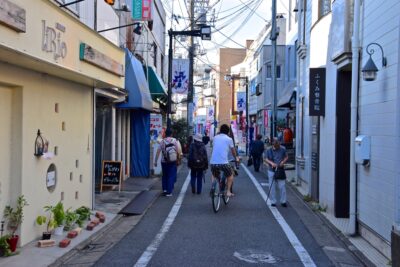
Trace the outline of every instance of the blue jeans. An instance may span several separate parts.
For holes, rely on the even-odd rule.
[[[202,186],[203,178],[204,171],[200,169],[191,169],[191,187],[195,189],[196,187],[196,179],[197,181],[197,193],[200,194],[202,190]]]
[[[175,162],[169,162],[171,163],[163,162],[161,163],[162,169],[162,186],[163,192],[168,193],[166,194],[171,194],[174,188],[174,184],[176,180],[177,176],[177,166]]]

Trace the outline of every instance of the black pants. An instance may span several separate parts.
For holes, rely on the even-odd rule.
[[[253,157],[253,161],[254,169],[255,171],[259,171],[261,163],[261,155],[253,154],[252,157]]]

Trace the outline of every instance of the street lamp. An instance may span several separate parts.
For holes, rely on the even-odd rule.
[[[224,76],[224,80],[230,82],[238,79],[245,82],[245,86],[246,108],[246,132],[246,157],[249,153],[248,154],[249,147],[249,112],[248,108],[249,108],[248,85],[248,78],[246,75],[245,77],[228,74]]]
[[[172,63],[173,57],[172,42],[172,38],[176,36],[195,36],[200,37],[204,40],[211,40],[211,27],[203,25],[197,30],[175,31],[171,28],[168,32],[169,38],[168,63],[168,90],[167,95],[168,93],[167,110],[167,129],[171,127],[171,119],[170,114],[171,116],[172,88]],[[190,101],[192,97],[191,92],[188,92],[188,97]],[[193,54],[192,47],[191,45],[189,53]],[[189,90],[193,90],[190,87]]]
[[[377,43],[370,43],[366,48],[366,52],[368,53],[369,57],[368,61],[366,63],[362,69],[363,77],[364,81],[373,81],[375,80],[377,75],[378,69],[372,59],[372,55],[375,52],[373,48],[371,50],[370,47],[371,45],[375,45],[379,47],[381,51],[382,55],[382,67],[386,67],[387,63],[387,59],[384,55],[383,48]]]

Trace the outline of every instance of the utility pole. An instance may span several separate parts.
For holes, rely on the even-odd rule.
[[[277,135],[276,131],[277,123],[277,89],[276,68],[276,43],[277,39],[276,24],[276,0],[272,0],[272,27],[271,31],[270,38],[272,45],[272,61],[271,72],[272,78],[273,100],[272,121],[272,137],[276,137]]]
[[[189,83],[187,100],[187,130],[188,138],[191,134],[192,116],[193,116],[192,112],[193,100],[194,89],[193,84],[193,77],[194,53],[193,49],[194,41],[194,36],[192,35],[190,36],[189,57]],[[191,27],[190,27],[193,32],[194,28],[194,0],[190,0],[190,19]]]
[[[171,111],[172,91],[172,63],[173,57],[172,40],[173,36],[172,31],[172,27],[168,32],[169,37],[169,41],[168,60],[168,79],[167,104],[167,129],[170,129],[171,127]]]
[[[250,128],[249,121],[249,98],[248,89],[249,91],[248,84],[248,78],[246,75],[245,79],[246,97],[246,157],[249,153],[249,147],[250,143],[249,136],[250,138],[249,133]]]

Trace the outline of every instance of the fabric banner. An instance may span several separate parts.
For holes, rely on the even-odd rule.
[[[186,94],[188,93],[189,81],[189,59],[174,59],[173,61],[172,74],[172,93],[177,94]]]
[[[240,111],[245,111],[246,107],[246,92],[237,92],[237,109],[235,110]]]
[[[214,106],[211,106],[207,107],[207,112],[206,119],[207,123],[213,123],[214,121]]]

